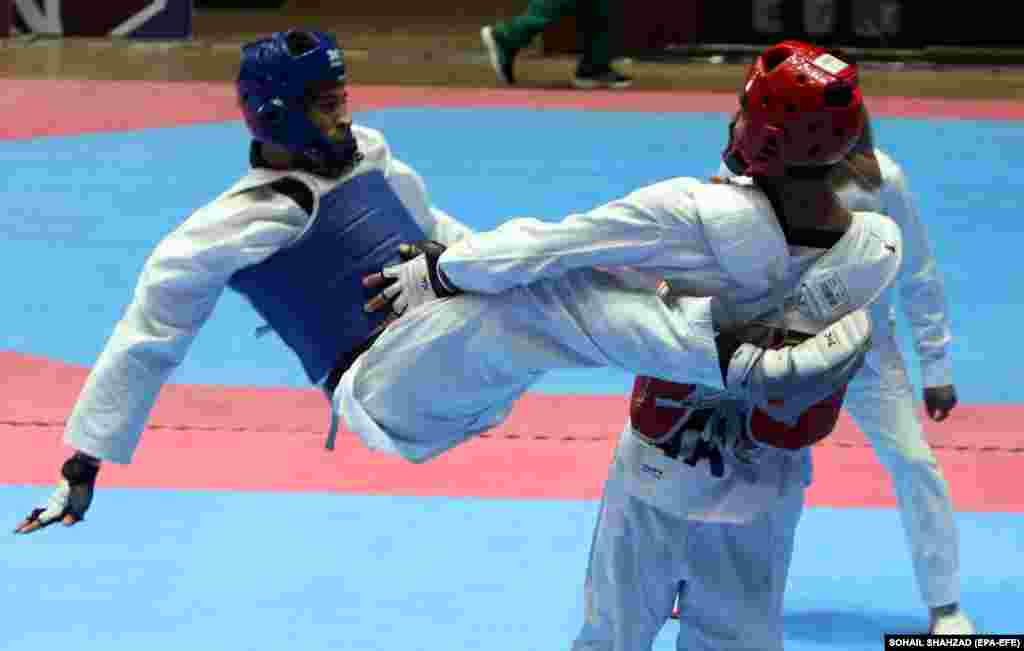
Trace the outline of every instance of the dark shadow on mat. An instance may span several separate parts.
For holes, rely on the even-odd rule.
[[[928,623],[925,617],[914,617],[900,614],[870,613],[851,611],[805,611],[786,614],[784,618],[784,629],[786,638],[804,640],[834,644],[857,644],[876,641],[880,642],[886,633],[908,634],[926,632]]]

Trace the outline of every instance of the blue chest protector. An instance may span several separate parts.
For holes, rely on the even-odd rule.
[[[367,290],[362,285],[362,277],[398,261],[397,249],[400,242],[414,242],[427,238],[380,171],[372,171],[354,177],[321,196],[319,208],[311,226],[295,244],[279,251],[263,262],[234,273],[228,285],[244,295],[269,326],[299,358],[310,382],[316,384],[325,378],[340,357],[362,343],[385,318],[385,313],[365,313],[363,305],[378,290]]]

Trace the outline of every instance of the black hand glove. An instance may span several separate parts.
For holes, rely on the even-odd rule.
[[[927,413],[932,420],[937,422],[943,421],[957,404],[957,397],[954,385],[945,385],[936,387],[928,387],[924,389],[924,400]]]
[[[83,519],[92,501],[96,479],[99,469],[99,460],[83,453],[78,452],[64,462],[61,471],[62,479],[44,507],[33,509],[23,522],[15,529],[15,533],[27,534],[59,521],[63,521],[65,525],[70,526]]]

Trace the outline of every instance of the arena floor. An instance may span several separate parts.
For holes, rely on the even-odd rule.
[[[624,414],[629,378],[622,373],[553,374],[524,399],[507,425],[428,464],[414,466],[367,452],[346,432],[334,454],[322,450],[327,407],[319,394],[303,386],[301,370],[275,342],[251,336],[260,321],[235,296],[227,295],[160,399],[134,464],[104,469],[90,519],[73,529],[0,539],[7,581],[0,648],[275,650],[287,645],[308,649],[567,649],[581,622],[583,574],[601,486]],[[244,171],[246,140],[230,87],[239,42],[250,35],[309,21],[302,15],[198,15],[196,39],[180,44],[15,38],[0,45],[0,160],[3,166],[0,263],[9,310],[0,337],[0,438],[0,510],[12,525],[47,494],[66,451],[60,440],[64,422],[89,367],[125,306],[146,254],[165,232]],[[478,229],[524,213],[554,220],[666,176],[712,173],[742,66],[623,63],[638,80],[629,92],[580,92],[567,89],[573,61],[532,52],[522,60],[520,89],[497,89],[472,22],[397,32],[369,19],[365,25],[332,24],[349,43],[357,121],[384,131],[397,155],[421,171],[436,203]],[[953,491],[961,534],[964,605],[985,632],[1020,633],[1019,603],[1024,603],[1024,505],[1016,479],[1024,469],[1024,393],[1008,327],[1021,313],[1017,275],[1007,269],[1024,242],[1015,173],[1024,168],[1024,75],[1009,68],[897,69],[868,66],[862,75],[883,144],[906,166],[929,226],[953,310],[955,371],[962,404],[947,422],[925,427]],[[798,537],[785,618],[788,649],[878,649],[884,632],[920,632],[928,622],[918,597],[887,477],[857,429],[845,418],[837,433],[815,451],[815,479]],[[655,649],[671,650],[677,624],[668,623]]]

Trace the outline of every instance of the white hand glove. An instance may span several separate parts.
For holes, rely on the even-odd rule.
[[[437,268],[438,260],[447,247],[434,241],[425,240],[412,245],[403,245],[402,255],[406,262],[384,268],[380,274],[383,279],[390,282],[368,305],[368,310],[373,311],[385,305],[391,305],[391,309],[400,316],[408,310],[433,300],[458,294],[459,290],[451,286]],[[412,251],[406,248],[412,246]]]
[[[729,360],[726,382],[726,389],[746,398],[775,420],[793,426],[805,410],[842,389],[860,369],[870,348],[871,322],[867,312],[862,309],[851,313],[800,344],[774,349],[764,349],[748,343],[741,344]]]

